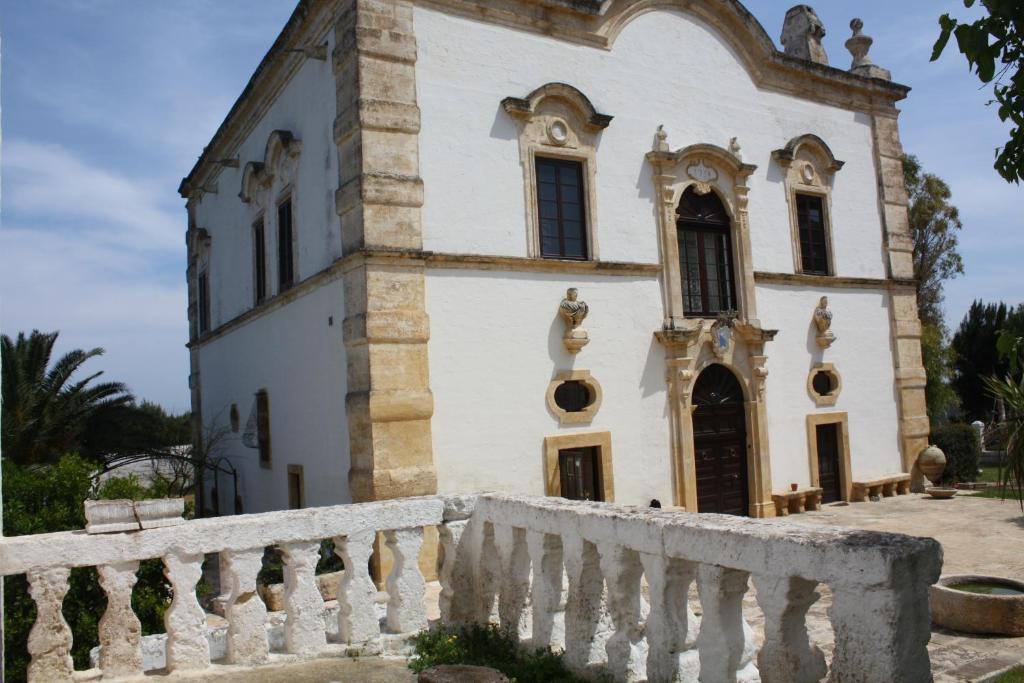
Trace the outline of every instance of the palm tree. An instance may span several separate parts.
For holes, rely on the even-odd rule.
[[[5,456],[18,465],[32,465],[54,462],[67,452],[77,449],[89,418],[107,409],[128,404],[134,400],[122,382],[92,383],[104,373],[98,372],[73,382],[72,377],[88,360],[104,353],[102,347],[86,351],[77,348],[61,357],[50,367],[52,351],[59,332],[45,333],[34,330],[29,337],[20,332],[14,342],[6,335],[0,336],[0,369],[2,373],[2,441]]]

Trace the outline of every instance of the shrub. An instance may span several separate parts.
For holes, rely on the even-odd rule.
[[[585,680],[570,673],[565,666],[562,653],[546,649],[538,649],[531,652],[521,649],[517,638],[507,630],[492,624],[484,625],[473,625],[459,629],[441,629],[422,632],[415,637],[415,653],[408,666],[417,673],[434,666],[463,664],[488,667],[501,671],[514,683],[581,683]]]
[[[942,483],[949,483],[975,481],[977,477],[980,454],[980,444],[975,429],[969,424],[955,423],[938,427],[932,430],[931,442],[943,451],[947,460],[947,464],[942,476]]]

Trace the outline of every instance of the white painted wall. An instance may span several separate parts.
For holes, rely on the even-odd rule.
[[[240,472],[240,492],[245,502],[245,513],[288,508],[287,464],[301,464],[304,468],[306,506],[314,506],[352,502],[348,490],[349,451],[345,408],[346,364],[341,321],[342,282],[335,280],[286,305],[202,346],[199,352],[204,424],[228,427],[231,403],[237,403],[241,420],[240,433],[229,433],[224,442],[226,454]],[[265,388],[269,395],[271,426],[272,469],[260,468],[257,449],[244,447],[240,438],[254,404],[254,393]],[[231,510],[228,477],[222,477],[222,510]]]
[[[268,295],[277,292],[276,202],[287,194],[289,189],[276,180],[269,194],[268,208],[243,203],[239,197],[242,175],[247,161],[262,162],[270,133],[277,129],[290,131],[302,144],[293,189],[293,228],[295,232],[296,281],[301,280],[325,268],[341,255],[340,222],[335,210],[334,194],[338,184],[337,151],[332,132],[336,114],[335,83],[330,61],[307,59],[272,104],[237,152],[239,168],[223,168],[217,180],[218,193],[204,195],[196,211],[197,226],[208,230],[212,238],[210,249],[211,319],[213,328],[251,309],[254,299],[252,223],[265,208],[268,275]],[[313,43],[328,41],[328,55],[333,47],[333,29]]]
[[[779,330],[779,334],[766,348],[769,375],[766,389],[773,488],[783,491],[790,482],[809,485],[806,415],[814,413],[847,412],[849,423],[852,473],[855,480],[896,473],[902,470],[889,317],[889,297],[886,291],[861,289],[832,289],[827,292],[834,317],[832,328],[838,339],[828,350],[821,350],[816,343],[812,315],[822,293],[775,285],[759,285],[756,289],[762,325]],[[811,366],[821,362],[833,362],[842,378],[842,389],[835,406],[817,407],[807,391],[806,384]]]
[[[597,155],[597,239],[602,260],[658,262],[651,170],[645,159],[658,124],[664,124],[673,149],[697,143],[712,143],[726,148],[731,137],[738,136],[745,161],[759,166],[750,182],[750,218],[755,270],[779,272],[794,271],[788,213],[781,171],[771,160],[771,153],[799,134],[816,133],[846,165],[836,178],[833,199],[836,266],[838,275],[885,277],[870,124],[866,116],[756,88],[739,59],[712,29],[690,16],[674,11],[652,11],[635,19],[625,27],[610,51],[580,46],[537,35],[455,17],[417,5],[414,17],[418,48],[417,88],[422,120],[420,154],[425,193],[424,247],[431,251],[526,256],[525,210],[516,126],[498,104],[506,96],[522,97],[546,82],[563,81],[580,89],[600,111],[615,118],[602,134]]]
[[[434,455],[440,492],[493,490],[545,495],[543,437],[576,432],[611,431],[616,502],[645,505],[654,497],[669,505],[672,500],[670,449],[663,348],[651,336],[662,320],[660,287],[656,278],[608,277],[429,269],[426,281],[427,311],[431,319],[429,366],[435,410],[432,422]],[[586,368],[603,387],[603,403],[591,425],[561,426],[546,406],[547,386],[558,372]],[[566,351],[561,340],[565,329],[557,308],[569,286],[579,287],[580,297],[592,306],[584,325],[590,334],[591,342],[575,358]]]

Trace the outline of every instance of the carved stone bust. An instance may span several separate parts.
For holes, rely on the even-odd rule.
[[[585,302],[578,299],[578,288],[568,288],[566,296],[559,305],[559,314],[566,325],[566,331],[563,337],[563,342],[569,352],[574,354],[579,352],[589,341],[589,336],[586,330],[580,326],[589,313],[589,307]]]
[[[797,5],[788,10],[785,17],[781,40],[785,53],[790,56],[821,64],[828,64],[828,57],[822,44],[822,40],[826,34],[824,25],[812,7],[805,5]]]
[[[822,296],[812,318],[817,329],[816,341],[821,348],[829,348],[836,339],[835,334],[831,331],[831,327],[833,315],[828,306],[828,300],[827,296]]]

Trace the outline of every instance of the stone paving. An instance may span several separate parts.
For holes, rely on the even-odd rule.
[[[1016,501],[1001,501],[962,494],[944,502],[917,493],[864,503],[827,505],[820,511],[787,517],[788,521],[807,524],[830,525],[933,537],[942,544],[944,552],[943,574],[984,574],[1024,580],[1024,517]],[[957,633],[933,627],[929,650],[936,683],[975,680],[1012,664],[1024,662],[1024,638],[1004,638]],[[811,610],[808,618],[812,640],[830,656],[833,636],[826,612],[832,600],[826,589],[822,589],[822,598]],[[745,602],[745,614],[760,637],[762,618],[751,593]]]

